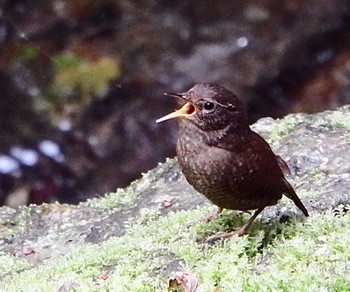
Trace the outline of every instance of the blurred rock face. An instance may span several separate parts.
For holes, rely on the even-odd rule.
[[[294,111],[315,112],[349,102],[350,46],[350,5],[347,0],[269,1],[237,1],[203,2],[200,6],[194,1],[43,1],[6,1],[1,11],[0,28],[0,81],[1,85],[0,108],[1,139],[0,144],[0,202],[12,204],[49,201],[76,202],[124,186],[167,156],[173,156],[177,129],[174,123],[155,125],[153,120],[175,107],[175,101],[162,96],[162,92],[183,91],[195,83],[204,82],[218,83],[237,93],[247,103],[251,122],[263,116],[279,117]]]

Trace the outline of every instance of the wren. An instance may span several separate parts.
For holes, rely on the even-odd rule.
[[[289,168],[281,157],[275,155],[266,141],[259,135],[250,129],[244,104],[234,94],[223,87],[212,84],[197,84],[186,92],[182,93],[168,93],[164,95],[178,97],[186,102],[180,109],[161,118],[155,122],[159,123],[174,118],[179,118],[179,135],[176,150],[181,170],[189,183],[199,192],[208,198],[211,202],[219,207],[218,214],[225,208],[243,211],[257,209],[246,224],[237,230],[230,232],[225,232],[212,236],[209,241],[246,233],[255,218],[262,212],[265,207],[277,204],[278,200],[285,194],[307,217],[309,213],[286,178],[282,170]]]

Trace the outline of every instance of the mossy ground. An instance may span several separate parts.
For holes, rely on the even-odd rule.
[[[254,224],[249,236],[234,238],[211,245],[204,244],[203,240],[210,234],[229,227],[236,227],[250,216],[247,214],[236,216],[230,211],[225,212],[222,217],[210,223],[201,223],[187,224],[212,212],[214,208],[202,207],[194,210],[174,212],[166,216],[159,215],[158,211],[142,210],[140,218],[126,223],[126,234],[118,238],[112,238],[98,245],[85,244],[65,256],[50,260],[30,269],[26,265],[23,259],[8,255],[0,257],[0,268],[7,274],[0,285],[0,291],[56,291],[63,288],[67,291],[166,291],[168,279],[174,271],[183,269],[195,275],[199,281],[199,287],[204,291],[350,291],[350,233],[348,225],[350,219],[349,214],[343,212],[344,207],[338,212],[330,211],[315,214],[303,221],[295,219],[287,223],[272,222],[267,225],[258,220]],[[101,275],[109,275],[105,280]]]
[[[208,236],[218,231],[237,228],[249,218],[248,214],[238,215],[226,210],[221,217],[209,223],[198,222],[190,224],[214,211],[214,207],[202,206],[192,209],[200,201],[187,202],[196,195],[184,186],[178,187],[182,182],[177,175],[178,171],[169,161],[147,174],[136,184],[100,199],[92,200],[73,209],[72,223],[68,227],[71,232],[52,241],[49,251],[54,253],[61,241],[78,238],[81,232],[91,233],[89,228],[104,225],[94,244],[83,243],[88,236],[83,236],[69,249],[64,249],[64,255],[49,257],[43,261],[29,261],[31,256],[6,249],[0,256],[0,291],[166,291],[169,278],[177,271],[184,270],[198,277],[199,291],[350,291],[350,214],[348,206],[339,206],[349,202],[348,169],[346,164],[349,144],[343,139],[349,132],[349,124],[346,115],[325,112],[323,119],[316,116],[308,118],[309,127],[299,126],[299,116],[273,129],[270,138],[274,144],[280,143],[280,138],[288,136],[288,145],[293,151],[299,170],[293,182],[299,196],[304,199],[311,215],[308,219],[301,216],[282,223],[274,215],[259,217],[254,223],[249,235],[220,242],[210,245],[203,243]],[[26,208],[18,211],[3,209],[2,232],[1,243],[5,245],[14,238],[18,240],[14,247],[26,246],[28,238],[25,234],[36,221],[39,232],[43,222],[50,228],[46,221],[55,220],[63,213],[66,219],[65,207],[60,207],[61,212],[48,213],[45,220],[33,221]],[[162,195],[169,193],[176,198],[174,206],[165,211],[159,208],[155,197],[163,200]],[[286,199],[272,209],[272,214],[276,208],[283,214],[291,214],[282,209],[296,208]],[[110,237],[125,219],[129,218],[119,237]],[[310,155],[316,142],[322,145],[322,153],[316,153],[310,161]],[[76,229],[71,226],[85,220],[90,224]],[[128,217],[122,212],[130,207],[137,210]],[[49,240],[58,232],[54,229],[42,238]],[[40,218],[42,207],[29,209]],[[61,221],[52,226],[61,232],[68,231],[60,228]],[[304,127],[307,134],[300,139]],[[112,218],[114,225],[104,218]],[[38,235],[36,231],[31,236],[36,239]],[[81,216],[80,212],[85,212],[87,217]],[[182,204],[178,201],[184,196]],[[302,131],[295,134],[295,129]],[[16,228],[11,231],[11,224]]]

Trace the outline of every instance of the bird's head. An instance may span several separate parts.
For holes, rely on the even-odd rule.
[[[223,129],[229,126],[236,128],[248,127],[248,123],[243,103],[231,92],[220,86],[212,84],[197,84],[186,92],[182,93],[165,93],[165,95],[177,97],[187,102],[179,109],[155,121],[158,123],[174,118],[181,118],[193,123],[199,128],[204,131],[213,131]]]

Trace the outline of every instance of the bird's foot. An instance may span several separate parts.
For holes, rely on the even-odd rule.
[[[192,227],[191,226],[202,222],[209,223],[211,221],[216,219],[217,217],[218,219],[219,214],[215,213],[213,213],[208,216],[204,217],[191,221],[187,224],[186,225],[185,224],[186,228]]]
[[[187,224],[186,225],[187,228],[195,224],[202,222],[208,223],[218,218],[221,213],[223,209],[224,208],[218,208],[217,211],[216,211],[209,215],[196,220],[192,221]]]
[[[245,225],[243,226],[236,230],[228,232],[219,232],[209,237],[205,240],[205,243],[211,244],[217,241],[218,240],[227,239],[235,236],[239,237],[247,233],[247,226]]]
[[[220,232],[213,235],[208,238],[207,237],[206,243],[213,243],[218,240],[221,239],[225,239],[230,238],[234,236],[238,236],[237,237],[244,235],[249,229],[252,223],[259,214],[263,211],[264,207],[257,209],[247,223],[238,229],[230,232]]]
[[[217,211],[201,219],[201,221],[203,221],[207,223],[208,223],[218,218],[220,215],[222,211],[222,210],[220,207]]]

